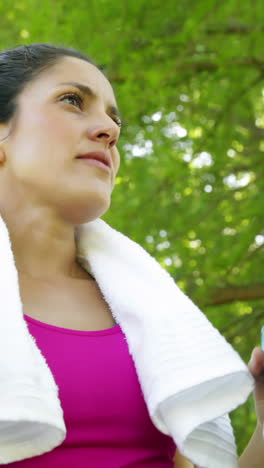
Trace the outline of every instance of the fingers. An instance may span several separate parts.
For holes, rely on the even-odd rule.
[[[253,376],[255,377],[259,377],[264,374],[264,351],[259,347],[255,347],[252,352],[250,360],[248,364],[249,369]]]

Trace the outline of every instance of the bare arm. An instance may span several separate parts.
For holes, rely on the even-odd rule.
[[[181,455],[179,451],[177,450],[175,454],[175,456],[173,460],[174,462],[174,468],[195,468],[193,464],[187,459]]]
[[[255,347],[252,353],[250,361],[248,364],[248,368],[255,379],[256,384],[254,392],[255,406],[257,418],[257,425],[253,434],[248,444],[239,459],[239,468],[262,468],[264,465],[264,434],[262,433],[264,424],[264,350],[258,347]]]
[[[239,459],[239,468],[263,468],[264,464],[264,440],[262,434],[262,427],[258,424],[247,446],[242,454]]]

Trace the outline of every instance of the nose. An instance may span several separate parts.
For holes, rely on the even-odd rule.
[[[95,125],[89,128],[88,131],[88,135],[90,139],[90,140],[99,142],[104,143],[107,148],[111,148],[113,146],[117,143],[120,131],[116,124],[113,121],[113,125],[109,124],[101,124]]]

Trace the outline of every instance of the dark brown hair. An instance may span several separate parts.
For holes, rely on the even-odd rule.
[[[99,66],[91,59],[87,55],[72,48],[43,43],[33,43],[35,44],[21,46],[5,50],[0,53],[0,123],[6,123],[10,121],[15,114],[17,107],[17,98],[27,84],[38,76],[42,72],[58,62],[62,57],[69,56],[79,58],[88,62],[95,66],[106,75],[101,67]]]

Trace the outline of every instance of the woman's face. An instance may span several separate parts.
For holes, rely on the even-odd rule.
[[[10,135],[1,146],[6,158],[1,164],[0,176],[1,196],[12,197],[12,204],[16,203],[16,209],[23,209],[27,203],[33,208],[46,207],[76,225],[95,219],[103,214],[109,208],[116,175],[120,164],[120,157],[116,146],[120,132],[120,127],[114,110],[117,106],[111,85],[104,75],[93,65],[83,60],[73,57],[63,57],[57,64],[41,74],[26,86],[18,98],[18,112]],[[86,163],[75,157],[92,151],[105,151],[110,155],[112,166],[112,173]],[[90,87],[94,95],[84,95],[72,84],[61,83],[75,82]]]

